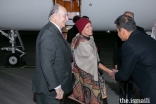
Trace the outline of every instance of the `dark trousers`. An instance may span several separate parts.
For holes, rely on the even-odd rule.
[[[36,104],[61,104],[62,100],[59,100],[55,98],[56,96],[56,94],[52,95],[39,94],[35,94],[36,96]]]
[[[124,82],[119,82],[119,90],[120,88],[119,98],[122,99],[122,98],[126,100],[127,98],[130,102],[130,99],[134,99],[135,97],[136,86],[134,82],[131,80]],[[126,95],[127,93],[127,97],[126,99]],[[123,103],[121,104],[125,104],[127,103]],[[131,104],[133,104],[132,102]],[[130,104],[130,103],[129,102],[129,104]]]
[[[43,94],[35,94],[36,98],[35,101],[36,99],[36,104],[65,104],[66,100],[69,95],[71,95],[72,92],[68,93],[69,94],[64,94],[63,99],[59,100],[55,98],[56,96],[56,92],[54,91],[52,91],[50,95],[46,95],[42,93]],[[75,103],[74,102],[74,104],[75,104]]]

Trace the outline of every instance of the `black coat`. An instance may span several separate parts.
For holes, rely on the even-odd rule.
[[[115,37],[114,46],[114,50],[113,59],[113,63],[114,65],[118,65],[118,69],[120,69],[121,65],[121,60],[122,62],[121,57],[121,47],[123,43],[123,42],[119,37],[117,34]],[[138,30],[147,35],[144,30],[145,29],[139,26],[137,26],[137,30]]]
[[[72,90],[72,80],[71,59],[72,61],[71,51],[70,47],[67,41],[63,39],[62,35],[58,29],[53,23],[50,22],[46,24],[40,32],[37,38],[36,45],[36,66],[33,77],[33,91],[38,94],[43,93],[47,95],[51,94],[50,92],[55,88],[60,85],[63,90],[65,94],[71,92]]]
[[[113,60],[113,64],[118,66],[118,70],[121,66],[121,47],[123,43],[123,42],[119,37],[117,34],[115,37],[114,45],[114,49]]]
[[[73,38],[75,37],[78,32],[78,30],[76,26],[77,25],[73,25],[73,27],[68,30],[67,35],[67,39],[68,43],[71,43]]]
[[[145,30],[143,30],[145,29],[139,26],[137,26],[137,30],[138,30],[146,34]]]
[[[128,39],[123,43],[121,48],[122,56],[122,62],[120,70],[115,75],[116,82],[117,81],[125,81],[129,79],[131,77],[136,84],[140,90],[142,98],[150,98],[150,104],[156,104],[156,41],[150,37],[137,30],[133,32],[132,32]]]

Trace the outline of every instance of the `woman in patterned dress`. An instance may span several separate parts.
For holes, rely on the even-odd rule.
[[[76,27],[77,27],[79,32],[74,38],[71,45],[73,51],[74,65],[73,69],[74,79],[75,79],[73,83],[73,92],[70,98],[77,100],[85,104],[107,104],[107,99],[106,101],[107,96],[106,93],[105,82],[103,76],[99,74],[98,69],[98,68],[108,73],[108,74],[112,71],[106,67],[102,64],[100,62],[99,55],[98,57],[97,49],[95,44],[94,39],[92,35],[93,34],[92,29],[91,21],[90,20],[85,18],[80,18],[76,23]]]

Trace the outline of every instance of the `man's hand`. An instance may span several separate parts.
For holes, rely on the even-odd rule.
[[[57,88],[59,89],[55,89],[56,93],[57,94],[55,98],[60,100],[61,99],[63,98],[64,92],[61,88]]]
[[[113,78],[111,79],[115,79],[115,75],[117,71],[118,73],[118,70],[114,69],[113,69],[111,73],[108,74]]]

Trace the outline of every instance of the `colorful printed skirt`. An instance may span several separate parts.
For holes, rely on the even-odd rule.
[[[85,104],[104,104],[103,101],[103,100],[107,98],[106,91],[105,82],[103,76],[99,74],[99,81],[94,81],[94,76],[90,75],[92,74],[87,73],[81,69],[79,68],[75,65],[74,64],[73,71],[73,92],[71,96],[70,94],[70,98],[76,100]]]

